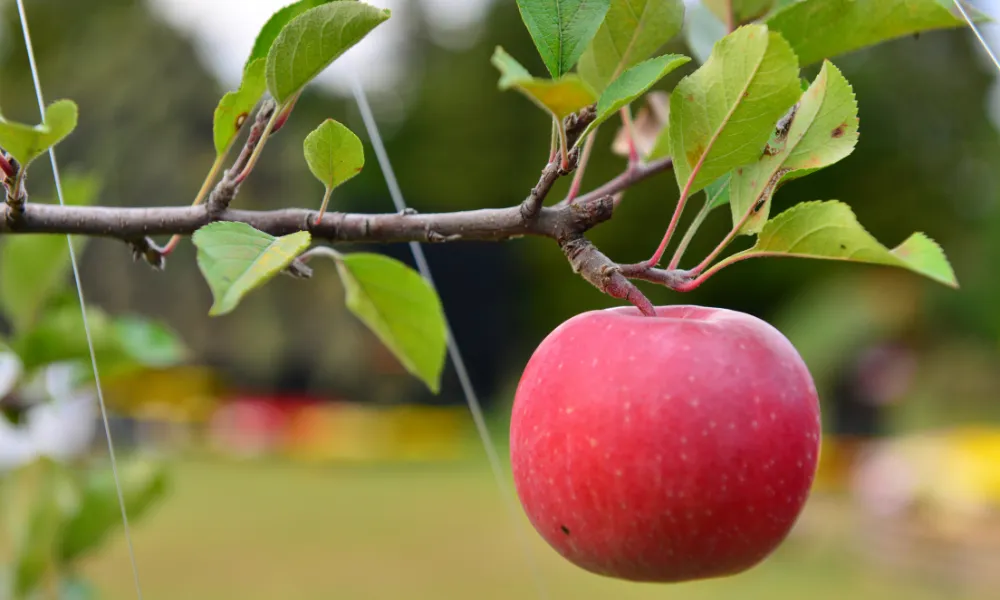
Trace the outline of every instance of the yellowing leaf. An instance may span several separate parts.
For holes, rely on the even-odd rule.
[[[533,78],[528,71],[499,46],[493,55],[492,62],[502,74],[499,83],[500,90],[516,89],[559,121],[597,101],[594,91],[576,75],[570,74],[555,80]]]
[[[262,285],[288,266],[311,242],[310,233],[303,231],[277,238],[243,223],[235,222],[215,222],[201,228],[193,235],[193,242],[198,249],[197,258],[198,265],[213,294],[214,302],[209,314],[213,316],[223,315],[234,310],[244,295]]]
[[[708,61],[695,72],[681,80],[671,94],[669,133],[675,175],[680,187],[690,186],[689,193],[693,194],[732,169],[758,159],[778,120],[800,97],[797,60],[786,42],[778,34],[769,32],[764,25],[743,26],[717,42]]]
[[[951,287],[959,287],[954,273],[939,245],[922,233],[915,233],[890,251],[864,229],[848,206],[838,201],[800,203],[764,224],[754,247],[727,258],[725,263],[746,258],[772,256],[787,256],[879,264],[907,269]]]
[[[818,76],[801,98],[790,122],[783,122],[766,146],[763,154],[756,163],[740,167],[734,171],[731,187],[731,206],[734,224],[738,224],[753,206],[754,212],[741,228],[742,233],[757,233],[769,216],[771,198],[780,182],[800,177],[836,163],[850,154],[858,141],[858,109],[854,94],[849,83],[832,63],[825,62]]]
[[[224,154],[242,127],[250,112],[261,98],[266,90],[264,75],[266,59],[257,59],[248,65],[244,73],[240,88],[236,91],[227,92],[220,101],[214,113],[213,127],[214,141],[217,156]]]

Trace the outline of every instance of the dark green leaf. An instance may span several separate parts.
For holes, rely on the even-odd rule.
[[[379,254],[357,253],[338,258],[337,266],[346,290],[346,302],[349,309],[364,322],[391,351],[408,371],[419,378],[435,393],[439,391],[441,373],[444,367],[447,338],[447,328],[442,305],[433,287],[415,271],[397,260]]]
[[[266,90],[264,74],[267,59],[261,58],[252,62],[245,71],[239,90],[226,93],[220,101],[215,111],[213,127],[214,139],[217,156],[222,156],[227,151],[248,117],[250,112],[261,98]]]
[[[581,57],[578,70],[582,78],[595,90],[602,91],[627,69],[647,59],[680,31],[683,25],[685,8],[683,0],[612,0],[607,15],[594,38]]]
[[[863,228],[847,205],[837,201],[801,203],[784,212],[765,224],[752,248],[732,256],[728,261],[754,257],[775,256],[786,256],[858,262],[885,265],[907,269],[951,287],[958,287],[954,273],[939,245],[924,234],[916,233],[892,250],[887,249]]]
[[[112,532],[118,531],[123,524],[113,473],[107,469],[87,473],[83,481],[81,499],[78,509],[66,523],[57,555],[62,565],[66,566],[100,546]],[[168,488],[167,471],[162,465],[143,460],[133,460],[121,466],[119,473],[126,510],[131,523],[138,522],[154,504],[164,497]]]
[[[502,91],[514,88],[555,118],[561,120],[596,101],[597,97],[585,82],[576,75],[566,75],[556,80],[541,79],[532,77],[529,72],[501,48],[497,47],[491,61],[501,72],[499,87]]]
[[[884,41],[924,31],[965,26],[963,18],[950,10],[951,0],[801,0],[777,12],[766,20],[772,31],[780,32],[792,46],[803,66]]]
[[[70,266],[67,237],[63,235],[14,235],[4,236],[0,250],[0,305],[16,331],[22,332],[33,326],[39,313],[43,309],[50,298],[66,284]],[[63,180],[64,201],[69,205],[80,206],[93,204],[100,189],[99,181],[93,177],[67,173]],[[74,247],[78,253],[83,250],[86,238],[74,238]]]
[[[740,28],[717,43],[709,60],[696,71],[680,81],[671,94],[669,130],[671,154],[676,177],[680,187],[688,186],[691,195],[734,168],[752,161],[759,157],[778,119],[793,105],[800,95],[797,61],[787,43],[777,34],[769,32],[763,25],[748,25]]]
[[[347,2],[341,1],[321,5],[306,11],[294,18],[281,30],[270,49],[267,58],[266,72],[267,88],[278,103],[285,103],[325,69],[337,58],[368,35],[373,29],[390,17],[390,11],[359,2]]]
[[[751,215],[741,226],[740,232],[750,234],[758,232],[768,218],[772,195],[782,182],[803,176],[842,160],[852,152],[858,140],[858,107],[851,86],[836,67],[827,60],[811,86],[801,97],[794,117],[784,130],[773,135],[760,159],[755,163],[737,168],[732,179],[731,206],[734,224],[739,224],[753,207]]]
[[[262,285],[289,265],[311,242],[310,234],[304,231],[277,238],[243,223],[235,222],[216,222],[200,228],[193,236],[193,242],[198,249],[197,262],[213,294],[214,302],[209,314],[213,316],[223,315],[234,310],[244,295]]]
[[[517,4],[524,22],[547,68],[554,79],[558,79],[569,72],[579,59],[601,25],[609,9],[610,0],[517,0]]]
[[[299,0],[280,9],[267,21],[258,34],[251,52],[244,66],[245,72],[255,60],[266,58],[274,42],[283,28],[293,19],[308,10],[335,0]]]
[[[34,126],[8,121],[0,116],[0,146],[25,166],[69,135],[76,128],[78,117],[78,109],[76,104],[69,100],[59,100],[46,107],[44,120],[42,124]]]
[[[609,85],[598,101],[597,106],[597,116],[580,138],[582,140],[598,126],[614,115],[623,107],[630,104],[645,93],[661,79],[674,70],[690,61],[689,57],[678,55],[664,55],[640,63],[628,69]]]

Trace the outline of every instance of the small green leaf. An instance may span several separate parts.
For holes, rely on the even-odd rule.
[[[198,249],[197,256],[198,265],[213,294],[214,303],[209,313],[212,317],[230,313],[246,294],[262,285],[288,266],[311,242],[310,233],[303,231],[277,238],[243,223],[235,222],[215,222],[201,228],[193,235],[193,242]]]
[[[44,123],[33,126],[8,121],[0,117],[0,146],[21,163],[25,167],[43,153],[66,137],[76,128],[78,117],[78,109],[76,104],[69,100],[59,100],[49,105],[45,111]]]
[[[360,173],[364,165],[364,151],[362,142],[349,128],[332,119],[327,119],[304,139],[304,155],[310,170],[316,178],[322,182],[327,189],[335,188]]]
[[[556,80],[533,78],[528,71],[500,47],[497,47],[491,61],[501,73],[499,84],[500,90],[516,89],[559,121],[593,103],[598,99],[592,89],[576,75],[566,75]]]
[[[730,16],[730,10],[734,24],[740,24],[755,20],[766,15],[775,4],[775,0],[703,0],[705,5],[724,23]]]
[[[337,0],[299,0],[276,11],[260,30],[254,44],[251,52],[244,66],[245,72],[255,60],[266,58],[274,42],[282,30],[291,20],[310,9]]]
[[[750,234],[759,232],[769,216],[771,199],[776,189],[782,182],[800,177],[836,163],[850,154],[858,141],[858,108],[852,88],[837,68],[827,60],[814,82],[802,96],[790,124],[773,135],[758,162],[738,168],[732,178],[731,206],[734,224],[740,223],[750,208],[754,206],[754,212],[741,228],[741,233]]]
[[[114,477],[109,469],[87,472],[82,483],[82,497],[78,509],[66,523],[59,546],[57,556],[62,565],[67,566],[102,544],[112,532],[116,531],[123,525]],[[168,488],[168,478],[166,469],[158,463],[137,459],[126,463],[120,467],[120,477],[125,508],[131,522],[136,522],[154,505],[165,496]]]
[[[558,79],[569,72],[577,62],[600,27],[609,9],[610,0],[517,0],[519,11],[545,65],[554,79]]]
[[[44,309],[48,300],[66,284],[70,265],[67,238],[63,235],[4,235],[0,250],[0,306],[17,332],[26,331],[36,323],[38,314]],[[92,205],[100,189],[100,181],[95,177],[67,172],[63,179],[63,197],[67,204],[77,206]],[[73,239],[74,249],[79,253],[87,242],[86,238],[78,237]]]
[[[440,378],[444,366],[447,337],[446,323],[442,305],[433,287],[415,271],[397,260],[377,254],[355,253],[338,259],[337,266],[346,290],[346,303],[349,309],[364,322],[391,351],[408,371],[422,380],[432,392],[437,393],[440,387]]]
[[[262,58],[252,61],[245,70],[239,90],[226,93],[220,101],[215,111],[213,127],[215,148],[218,156],[222,155],[229,149],[230,145],[242,127],[250,112],[261,98],[266,90],[264,75],[266,60]]]
[[[727,262],[751,257],[782,256],[849,261],[885,265],[907,269],[951,287],[959,287],[954,273],[939,245],[922,233],[916,233],[890,251],[864,229],[848,206],[838,201],[817,202],[801,203],[765,223],[754,246],[729,258]]]
[[[321,5],[310,9],[295,17],[281,30],[270,49],[267,57],[266,72],[267,88],[278,103],[284,103],[297,93],[341,55],[368,35],[372,30],[390,17],[389,9],[379,9],[364,3],[340,1]]]
[[[672,92],[669,123],[671,155],[678,184],[683,188],[691,178],[689,193],[694,193],[734,168],[752,161],[759,157],[777,121],[794,103],[800,95],[797,60],[786,42],[777,33],[770,33],[763,25],[751,25],[740,28],[717,43],[709,60],[695,72],[681,80]]]
[[[623,107],[630,104],[645,93],[661,79],[674,70],[690,61],[689,57],[678,55],[663,55],[640,63],[629,69],[609,85],[598,101],[597,106],[597,116],[580,137],[581,141],[598,126],[614,115]]]
[[[803,66],[828,58],[881,42],[924,31],[965,26],[964,18],[950,10],[951,0],[802,0],[774,13],[766,22],[771,30],[779,32],[787,39],[798,56]],[[982,16],[969,7],[969,15]]]
[[[596,90],[602,91],[627,69],[649,58],[680,31],[684,22],[685,5],[683,0],[611,0],[610,8],[598,32],[580,59],[578,71],[583,79]]]

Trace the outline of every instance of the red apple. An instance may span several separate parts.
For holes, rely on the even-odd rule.
[[[690,306],[657,307],[657,317],[646,317],[630,306],[589,312],[573,317],[553,331],[532,355],[517,389],[511,423],[511,457],[517,493],[530,521],[545,540],[568,560],[591,572],[634,581],[674,582],[736,574],[758,564],[784,540],[804,506],[816,471],[820,440],[820,415],[816,389],[805,364],[791,343],[776,329],[754,316],[728,310]]]

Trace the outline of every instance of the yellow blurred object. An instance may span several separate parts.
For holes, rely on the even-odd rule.
[[[182,366],[163,369],[143,369],[115,378],[104,385],[107,404],[115,410],[131,416],[142,414],[149,406],[171,407],[160,414],[170,414],[169,418],[176,422],[200,423],[208,421],[218,406],[222,388],[215,372],[207,368],[194,366]]]

